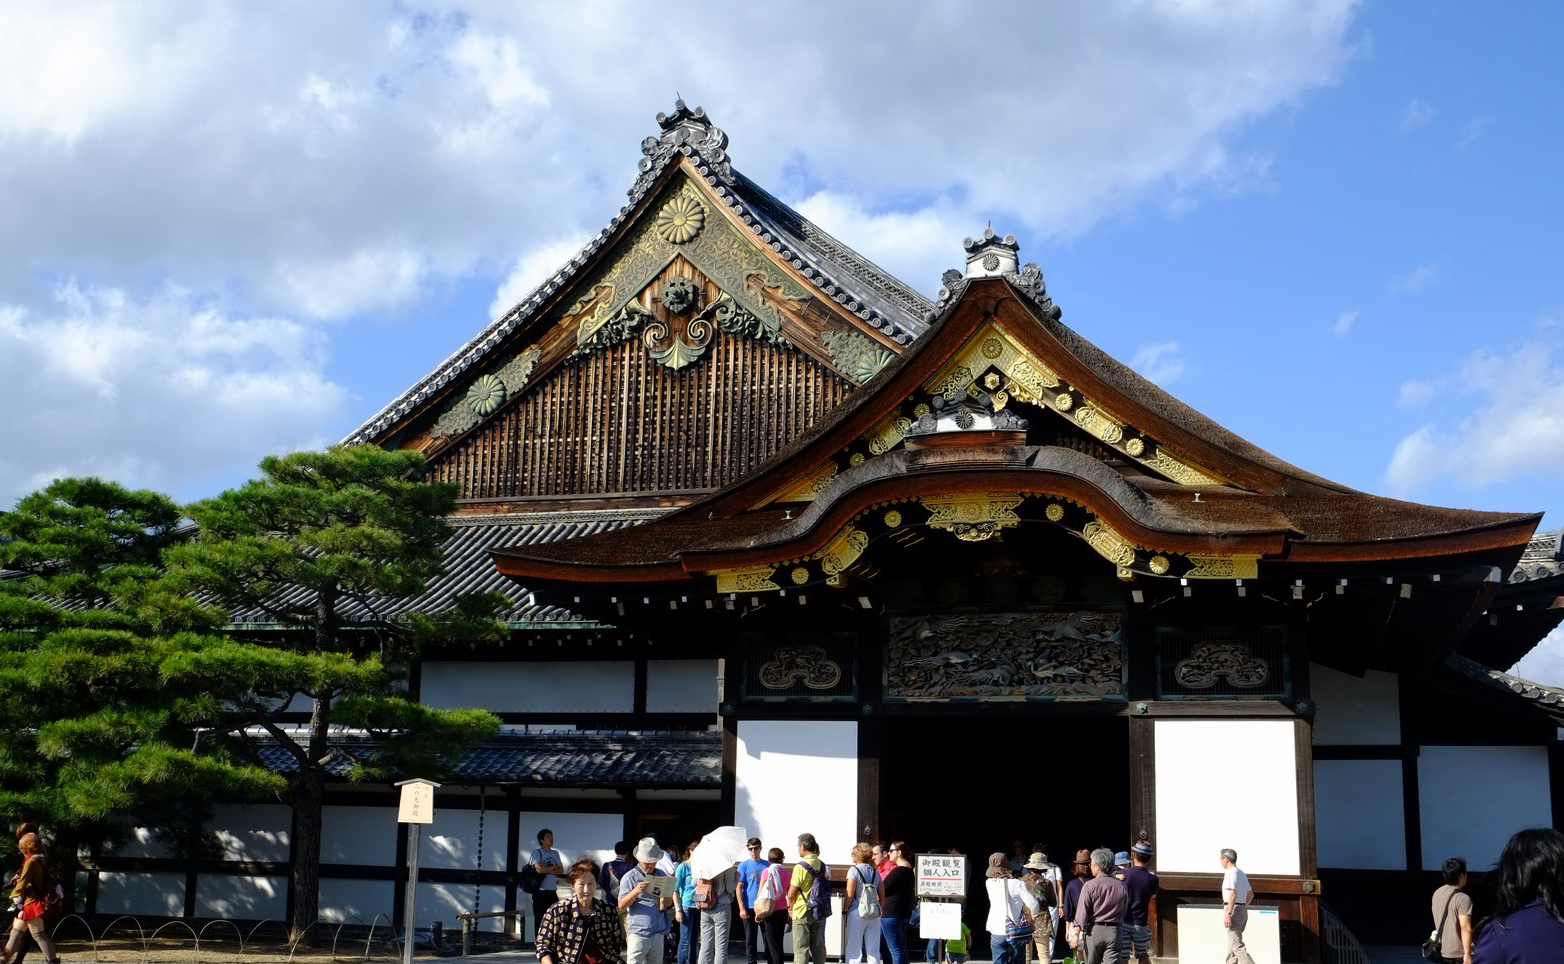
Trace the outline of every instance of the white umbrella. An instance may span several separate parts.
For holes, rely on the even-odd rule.
[[[745,827],[725,826],[717,828],[706,834],[692,852],[689,862],[693,876],[697,879],[709,879],[717,876],[748,857],[747,842],[749,835]]]

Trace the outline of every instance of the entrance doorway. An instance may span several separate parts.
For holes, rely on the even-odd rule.
[[[1128,724],[1124,718],[1036,717],[1015,704],[974,705],[972,715],[886,720],[886,750],[881,773],[882,828],[885,838],[905,840],[912,863],[914,854],[955,847],[971,858],[967,922],[976,935],[981,930],[986,904],[981,895],[981,881],[989,853],[1010,851],[1019,839],[1028,853],[1036,842],[1046,844],[1049,859],[1069,875],[1076,850],[1106,847],[1114,851],[1128,850],[1134,833],[1130,826]]]

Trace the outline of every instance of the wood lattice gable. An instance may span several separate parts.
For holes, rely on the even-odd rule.
[[[727,138],[699,108],[692,111],[680,101],[672,114],[658,114],[661,134],[643,141],[640,173],[629,192],[630,201],[602,232],[529,295],[347,437],[345,442],[417,447],[431,453],[428,418],[431,408],[451,417],[444,429],[472,420],[453,403],[468,397],[480,416],[493,413],[518,386],[536,378],[552,363],[545,350],[529,358],[518,335],[547,326],[557,313],[587,295],[580,290],[582,279],[604,272],[627,240],[661,215],[668,240],[692,224],[677,211],[663,211],[671,181],[682,179],[699,195],[701,227],[718,218],[807,294],[807,300],[794,298],[812,338],[794,341],[802,350],[823,353],[830,365],[860,381],[925,330],[933,309],[928,300],[835,239],[733,169],[726,153]],[[755,299],[766,303],[775,299],[758,290]],[[742,302],[743,282],[733,294]]]

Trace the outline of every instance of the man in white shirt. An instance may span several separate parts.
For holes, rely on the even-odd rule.
[[[1247,920],[1247,908],[1254,895],[1246,875],[1236,864],[1236,851],[1228,847],[1220,851],[1220,862],[1223,869],[1222,891],[1224,903],[1224,924],[1227,931],[1227,964],[1255,964],[1243,943],[1243,933]]]

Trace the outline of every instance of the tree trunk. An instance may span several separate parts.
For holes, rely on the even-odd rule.
[[[325,770],[330,703],[329,698],[317,696],[313,700],[306,764],[302,765],[292,793],[295,837],[293,844],[293,907],[291,939],[297,941],[319,917],[319,894]]]

